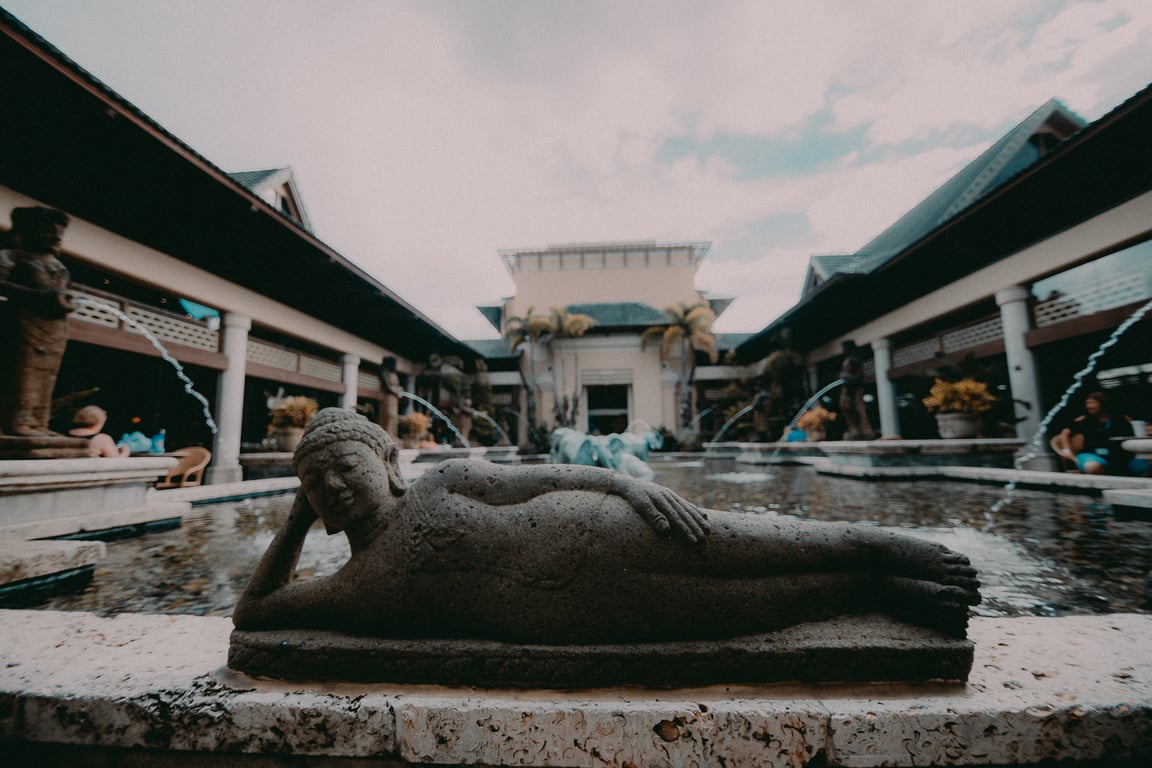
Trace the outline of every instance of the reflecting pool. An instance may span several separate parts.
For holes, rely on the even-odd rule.
[[[869,482],[818,475],[810,466],[742,467],[731,462],[655,462],[656,480],[704,506],[755,514],[791,516],[808,519],[853,521],[900,528],[909,534],[940,542],[968,555],[982,575],[984,602],[974,613],[984,616],[1049,616],[1120,612],[1151,612],[1148,575],[1152,566],[1152,523],[1115,520],[1106,504],[1090,496],[1016,491],[1014,502],[993,515],[990,508],[1003,495],[999,487],[946,482]],[[181,528],[108,543],[108,557],[97,565],[94,581],[84,592],[56,597],[39,607],[110,614],[119,612],[180,613],[226,616],[291,505],[291,494],[194,507]],[[349,554],[343,535],[329,537],[318,526],[309,534],[299,564],[304,575],[324,575],[337,570]]]

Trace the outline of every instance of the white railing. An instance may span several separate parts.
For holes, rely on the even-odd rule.
[[[116,314],[122,312],[163,342],[171,342],[194,348],[215,352],[219,350],[219,332],[208,327],[205,322],[187,318],[182,318],[166,312],[143,307],[119,298],[81,288],[75,288],[74,292],[80,297],[86,299],[70,317],[82,321],[137,334],[142,332]]]

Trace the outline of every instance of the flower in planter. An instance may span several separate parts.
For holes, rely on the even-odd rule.
[[[923,399],[923,403],[931,413],[960,413],[974,415],[989,411],[997,398],[989,393],[987,384],[971,378],[965,378],[952,382],[937,378],[930,391],[929,396]]]
[[[431,423],[431,417],[427,414],[415,411],[403,415],[399,417],[397,426],[398,436],[401,439],[413,440],[418,439],[427,432]]]
[[[278,428],[298,427],[302,428],[306,426],[316,414],[319,408],[317,401],[309,397],[301,396],[292,396],[280,400],[271,411],[271,427]]]
[[[836,418],[836,414],[826,409],[822,406],[817,406],[804,412],[799,418],[796,423],[796,427],[805,431],[816,430],[825,430]]]

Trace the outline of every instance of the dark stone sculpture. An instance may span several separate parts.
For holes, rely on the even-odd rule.
[[[380,367],[380,374],[382,389],[381,425],[394,440],[398,440],[399,406],[402,390],[399,377],[396,371],[397,361],[395,357],[384,357]]]
[[[843,382],[839,399],[839,409],[844,419],[846,430],[844,440],[872,440],[877,436],[869,421],[864,400],[864,372],[863,363],[855,343],[847,340],[843,345],[844,357],[840,371],[840,377]]]
[[[273,676],[504,685],[601,685],[628,682],[663,684],[717,682],[716,675],[732,675],[731,682],[777,679],[893,679],[964,678],[971,663],[971,645],[965,639],[969,605],[979,603],[977,575],[964,556],[938,545],[870,526],[810,522],[700,509],[664,487],[598,468],[574,465],[504,466],[473,460],[446,460],[408,485],[397,463],[397,447],[378,426],[348,410],[326,409],[313,420],[293,459],[302,484],[289,517],[272,542],[235,610],[230,667]],[[292,580],[306,532],[319,517],[329,533],[346,532],[352,556],[340,571],[322,579]],[[879,631],[875,619],[815,631],[816,648],[796,639],[797,627],[857,614],[884,614]],[[892,658],[901,647],[919,652],[918,660]],[[893,634],[891,619],[911,625]]]
[[[62,236],[69,220],[66,214],[43,206],[12,209],[8,247],[0,253],[0,309],[0,436],[0,456],[8,458],[82,456],[88,453],[82,441],[58,435],[49,429],[53,390],[68,338],[67,314],[75,308],[69,296],[69,272],[58,257]]]
[[[791,330],[785,326],[774,336],[773,343],[776,347],[760,365],[754,420],[757,440],[768,441],[785,439],[784,429],[792,418],[798,414],[807,398],[807,393],[804,378],[804,357],[792,349]]]

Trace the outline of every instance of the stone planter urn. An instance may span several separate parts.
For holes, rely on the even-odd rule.
[[[940,437],[946,439],[973,438],[978,435],[979,417],[975,414],[952,412],[943,412],[935,414]]]
[[[278,427],[273,429],[271,435],[275,438],[278,449],[283,452],[294,452],[302,437],[304,432],[304,427]]]

